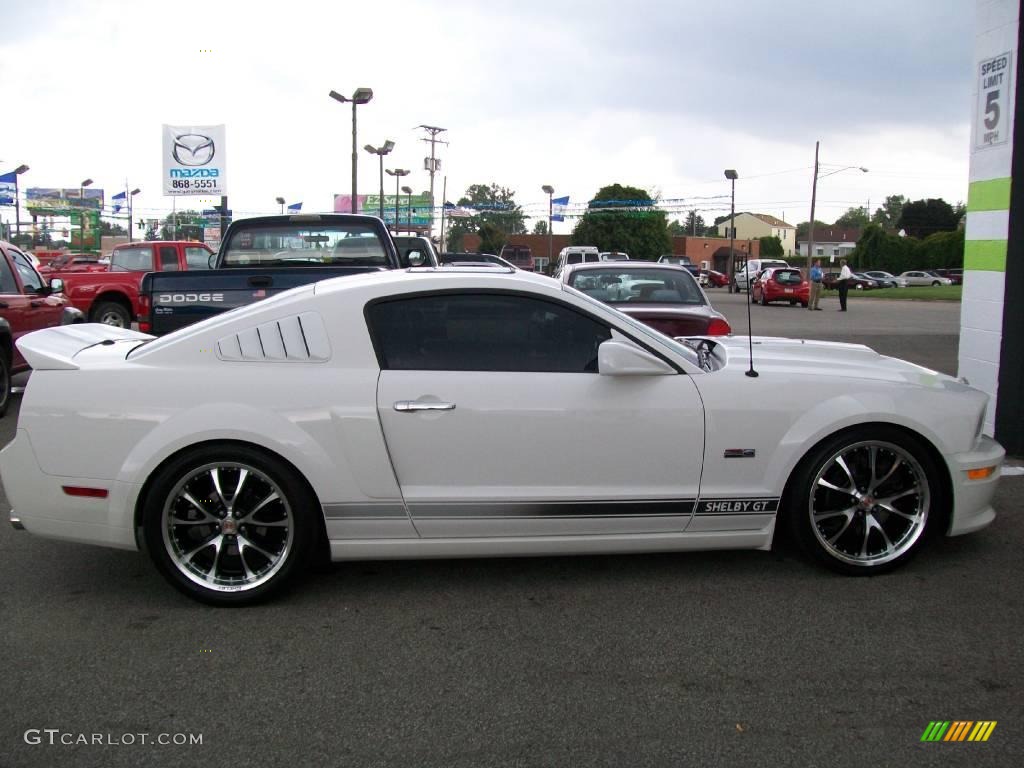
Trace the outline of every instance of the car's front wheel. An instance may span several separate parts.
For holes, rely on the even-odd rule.
[[[254,448],[235,444],[212,444],[180,455],[159,470],[145,501],[143,524],[146,544],[159,571],[173,586],[193,598],[218,605],[241,605],[261,600],[285,586],[309,557],[314,536],[315,500],[300,476],[282,461]]]
[[[795,473],[787,494],[787,511],[791,533],[810,556],[834,570],[850,575],[867,575],[888,571],[902,564],[918,551],[930,526],[940,513],[944,500],[938,467],[919,439],[902,431],[882,424],[841,433],[819,444],[804,460]]]

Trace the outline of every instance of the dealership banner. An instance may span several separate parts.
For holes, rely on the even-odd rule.
[[[175,126],[164,124],[162,145],[163,165],[163,194],[168,195],[191,195],[222,196],[227,194],[226,179],[226,146],[224,125],[206,126]]]
[[[40,188],[34,187],[26,189],[26,206],[30,212],[38,212],[42,214],[60,215],[60,211],[65,213],[80,211],[101,211],[104,203],[104,189],[91,187],[83,188],[79,187],[69,188]]]
[[[398,195],[399,228],[409,223],[414,230],[429,226],[432,205],[429,192],[411,196],[404,194]],[[379,194],[357,195],[356,212],[367,215],[379,216],[381,199]],[[394,225],[396,209],[396,195],[386,194],[383,199],[384,205],[384,213],[383,220],[390,226]],[[347,213],[351,212],[351,196],[347,194],[334,194],[334,212]]]
[[[0,205],[6,205],[11,206],[15,205],[16,181],[16,175],[13,171],[5,174],[0,175]]]

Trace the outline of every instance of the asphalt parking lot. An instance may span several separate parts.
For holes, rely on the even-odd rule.
[[[205,608],[169,589],[142,555],[42,540],[0,525],[0,621],[5,659],[0,681],[0,766],[280,766],[639,766],[846,765],[1007,766],[1024,764],[1024,615],[1020,554],[1024,549],[1024,476],[1003,478],[994,525],[976,535],[937,541],[897,574],[849,579],[820,570],[789,551],[598,557],[343,564],[306,580],[277,602],[243,611]],[[879,351],[955,374],[959,304],[859,300],[855,295],[846,314],[827,296],[821,313],[782,306],[752,307],[754,333],[866,342]],[[932,720],[993,720],[999,723],[986,743],[921,743],[921,734]],[[709,294],[739,333],[746,330],[744,298],[719,289]],[[202,734],[201,746],[141,744],[139,736]],[[96,734],[130,744],[60,745],[62,735]],[[0,445],[11,440],[19,405],[17,397],[0,425]],[[59,729],[57,744],[25,742],[29,729]]]

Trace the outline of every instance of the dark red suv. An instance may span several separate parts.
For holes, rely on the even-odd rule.
[[[45,328],[84,320],[82,313],[69,305],[63,293],[63,281],[55,277],[48,282],[41,277],[28,256],[12,244],[0,240],[0,417],[6,412],[10,397],[12,375],[28,369],[28,365],[15,346],[15,341],[27,333]]]

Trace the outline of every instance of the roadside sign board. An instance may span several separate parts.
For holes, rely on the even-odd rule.
[[[983,149],[1007,143],[1010,139],[1012,111],[1011,91],[1013,70],[1011,65],[1013,52],[1007,52],[980,62],[978,73],[979,79],[978,102],[975,117],[975,144],[977,149]]]
[[[223,196],[227,194],[226,179],[226,146],[224,125],[202,126],[174,126],[164,124],[163,129],[162,152],[163,194],[177,196],[184,195]]]

